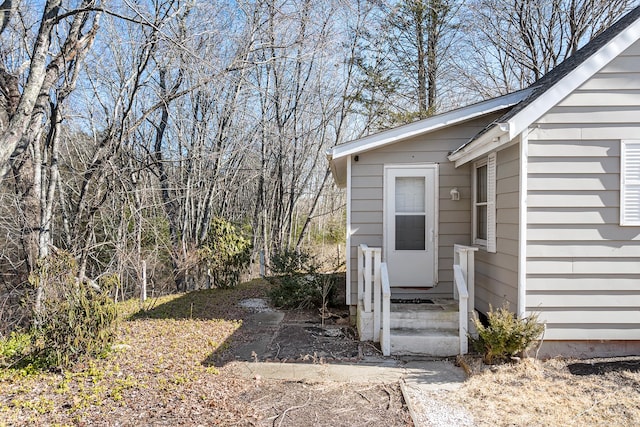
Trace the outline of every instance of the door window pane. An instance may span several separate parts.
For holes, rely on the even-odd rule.
[[[395,182],[395,208],[396,212],[410,213],[415,212],[425,212],[425,177],[396,177]]]
[[[395,250],[425,250],[425,215],[396,215]]]

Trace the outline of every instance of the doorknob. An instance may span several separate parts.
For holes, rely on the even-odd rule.
[[[435,233],[433,228],[431,228],[430,231],[430,241],[433,242],[434,242],[435,238]]]

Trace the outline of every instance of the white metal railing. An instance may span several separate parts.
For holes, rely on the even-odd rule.
[[[468,351],[468,342],[467,333],[470,329],[470,320],[474,313],[475,290],[474,286],[475,280],[474,253],[479,248],[455,244],[454,247],[454,263],[453,267],[454,273],[454,298],[459,301],[459,332],[460,354],[466,354]]]

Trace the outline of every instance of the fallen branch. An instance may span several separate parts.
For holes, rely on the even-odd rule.
[[[600,399],[596,400],[590,407],[584,410],[575,416],[574,419],[578,420],[577,419],[589,412],[600,404],[607,399],[618,393],[619,390],[615,390],[611,392],[606,394]]]
[[[392,401],[392,394],[390,393],[385,384],[385,386],[382,387],[382,390],[386,393],[388,397],[387,405],[388,406],[384,409],[388,411],[390,409]]]
[[[281,427],[285,417],[288,412],[292,410],[300,409],[306,407],[309,403],[311,399],[310,395],[306,403],[302,405],[294,406],[287,408],[281,415],[280,422],[278,423],[278,427]],[[273,424],[275,427],[275,421],[276,421],[278,417],[275,418]]]

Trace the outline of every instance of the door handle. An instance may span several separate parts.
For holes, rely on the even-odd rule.
[[[435,241],[435,233],[433,228],[431,228],[430,231],[430,241],[433,242]]]

